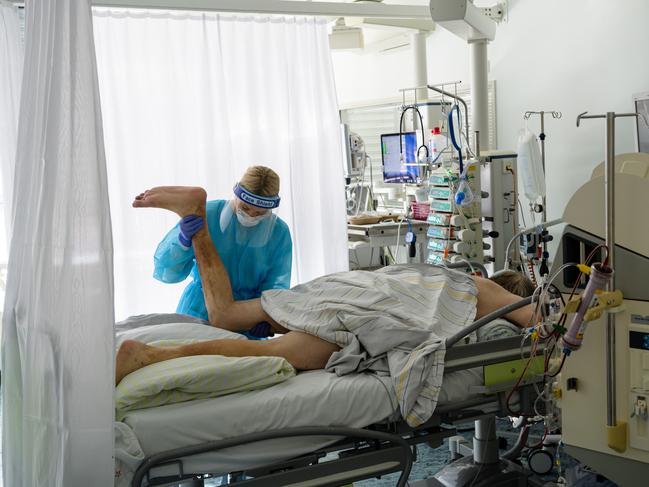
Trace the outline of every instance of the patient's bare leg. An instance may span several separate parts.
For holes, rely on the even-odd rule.
[[[132,206],[138,208],[157,208],[166,209],[175,213],[182,217],[194,214],[204,216],[206,199],[207,195],[204,189],[199,187],[173,186],[162,186],[153,188],[142,193],[135,197]]]
[[[248,330],[257,324],[266,321],[272,324],[276,332],[287,332],[265,313],[258,298],[245,301],[234,301],[228,274],[212,241],[206,224],[192,239],[194,250],[200,273],[209,321],[216,326],[234,331],[243,331]],[[182,217],[190,215],[205,216],[206,193],[204,189],[197,187],[168,186],[154,188],[138,195],[133,202],[133,206],[138,208],[149,207],[166,209],[175,213]]]
[[[478,289],[478,299],[477,303],[476,320],[507,305],[517,302],[523,299],[519,296],[512,294],[496,283],[490,280],[474,276],[474,280]],[[533,310],[533,305],[528,305],[503,316],[520,327],[527,327],[532,318]]]
[[[199,355],[219,355],[236,357],[251,356],[270,356],[283,357],[298,370],[311,370],[324,368],[332,353],[339,350],[338,346],[311,335],[299,332],[291,332],[272,340],[255,341],[249,340],[214,340],[173,347],[155,347],[131,340],[127,340],[121,345],[116,358],[116,385],[127,375],[145,366],[163,361],[181,357]]]

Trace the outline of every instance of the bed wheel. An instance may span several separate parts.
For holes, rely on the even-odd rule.
[[[536,449],[528,454],[527,458],[529,467],[532,472],[538,475],[545,475],[552,471],[554,464],[554,456],[548,450]]]

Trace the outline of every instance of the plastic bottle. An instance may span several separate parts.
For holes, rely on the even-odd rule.
[[[438,156],[438,150],[436,146],[435,139],[436,132],[438,129],[438,127],[436,127],[432,129],[431,128],[429,136],[428,145],[430,160],[432,162],[436,160]]]
[[[441,133],[440,127],[434,127],[431,131],[429,141],[429,154],[431,162],[442,162],[438,159],[442,152],[445,148],[446,144],[446,139]]]

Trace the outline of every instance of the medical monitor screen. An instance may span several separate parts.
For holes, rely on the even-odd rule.
[[[385,183],[416,183],[419,176],[419,166],[409,166],[404,164],[414,164],[416,160],[417,140],[415,132],[405,132],[400,134],[385,134],[381,135],[381,145],[383,168],[383,178]],[[401,149],[403,152],[403,162],[401,159]],[[401,147],[399,141],[400,135],[401,135]]]
[[[636,132],[637,140],[637,152],[649,153],[649,126],[647,125],[649,122],[649,93],[646,93],[635,97],[635,107],[636,111],[639,115],[636,122],[637,134]]]

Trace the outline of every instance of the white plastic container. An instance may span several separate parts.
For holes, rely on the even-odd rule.
[[[435,162],[440,163],[443,161],[439,157],[446,148],[447,144],[446,136],[441,133],[441,129],[438,127],[434,127],[430,133],[428,145],[430,162]]]
[[[524,194],[531,202],[535,202],[540,198],[544,197],[546,193],[545,179],[540,149],[536,136],[527,129],[523,129],[519,134],[517,151],[518,153],[517,163],[521,179]]]

